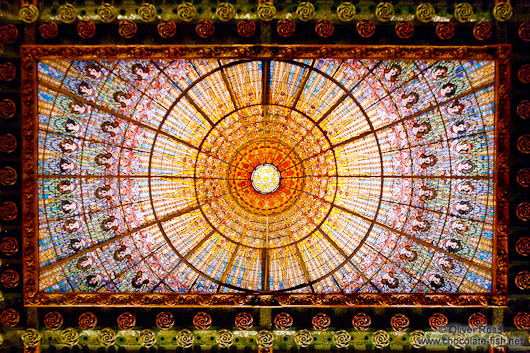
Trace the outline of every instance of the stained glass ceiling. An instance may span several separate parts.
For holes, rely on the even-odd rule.
[[[290,292],[313,293],[483,293],[492,291],[495,142],[495,61],[365,60],[302,59],[298,60],[63,60],[41,60],[38,65],[38,188],[39,290],[43,292],[168,293]]]

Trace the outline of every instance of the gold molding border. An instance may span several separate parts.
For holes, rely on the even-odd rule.
[[[510,73],[510,45],[497,45],[476,47],[400,46],[298,45],[294,46],[264,45],[156,46],[55,46],[23,45],[21,49],[22,151],[23,172],[22,177],[23,205],[22,215],[23,229],[23,293],[25,306],[151,306],[155,307],[178,306],[193,307],[216,306],[317,306],[328,307],[399,306],[449,306],[470,307],[507,306],[508,270],[508,235],[509,215],[508,210],[509,176]],[[493,282],[492,292],[475,294],[363,294],[270,294],[199,294],[83,293],[38,293],[37,199],[36,168],[37,135],[35,122],[37,107],[36,64],[38,60],[54,58],[70,59],[113,58],[237,58],[241,59],[270,58],[280,59],[303,58],[392,59],[483,59],[496,61],[496,138],[497,142],[496,159],[496,204]]]

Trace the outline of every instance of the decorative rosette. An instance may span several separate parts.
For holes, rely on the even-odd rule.
[[[523,168],[517,172],[517,181],[521,186],[528,187],[530,186],[530,169],[528,168]],[[524,239],[529,239],[527,238],[522,238],[517,241],[517,243],[518,243]]]
[[[315,9],[313,4],[309,2],[301,2],[298,6],[296,12],[297,15],[300,20],[306,22],[312,20],[315,14]]]
[[[16,150],[17,146],[17,141],[15,137],[11,134],[3,134],[5,135],[0,135],[0,152],[9,153],[11,153]]]
[[[253,318],[251,314],[247,312],[241,312],[236,316],[235,321],[235,326],[241,330],[247,330],[253,327]]]
[[[401,21],[397,23],[395,27],[395,31],[398,37],[402,39],[406,39],[411,38],[414,32],[414,26],[412,22],[406,21]]]
[[[266,330],[262,330],[258,332],[257,336],[256,341],[259,347],[263,347],[267,348],[268,347],[272,347],[274,341],[274,337],[270,331]]]
[[[517,114],[523,119],[529,119],[530,117],[530,100],[524,100],[520,102],[517,107]]]
[[[96,31],[96,27],[94,23],[90,21],[80,21],[77,25],[77,29],[78,35],[82,38],[86,39],[91,38],[95,35]]]
[[[39,16],[39,12],[38,8],[34,5],[30,4],[25,4],[20,8],[19,13],[19,17],[23,22],[27,23],[31,23],[35,22],[38,18]]]
[[[375,15],[378,20],[382,22],[387,22],[391,20],[394,14],[394,10],[392,4],[388,2],[382,2],[377,5],[375,12]]]
[[[530,40],[530,22],[525,22],[521,24],[518,29],[518,33],[519,37],[521,40],[529,42]]]
[[[468,319],[468,323],[471,328],[476,329],[480,328],[481,327],[485,327],[487,324],[487,319],[485,315],[479,312],[478,312],[471,314]]]
[[[7,63],[0,64],[0,80],[3,81],[13,81],[16,76],[16,67],[12,64],[9,62],[5,62]],[[5,134],[7,135],[2,135],[5,136],[9,135],[12,136],[10,134]]]
[[[415,15],[418,20],[423,23],[427,23],[432,21],[432,20],[435,15],[435,10],[433,5],[429,3],[421,3],[416,9],[416,13]]]
[[[53,311],[47,313],[44,318],[44,324],[46,328],[53,330],[55,330],[61,327],[63,323],[63,319],[62,315],[58,312],[57,311]]]
[[[196,26],[196,32],[199,37],[203,38],[207,38],[214,34],[215,29],[214,25],[212,21],[208,19],[203,19],[199,20]]]
[[[339,330],[334,333],[334,334],[332,338],[333,342],[337,348],[346,348],[349,346],[351,339],[352,339],[350,334],[345,330]]]
[[[103,3],[98,9],[97,11],[98,15],[99,16],[101,21],[105,23],[109,23],[113,22],[116,18],[117,16],[117,12],[115,8],[112,4],[107,3]]]
[[[230,347],[233,343],[234,339],[234,337],[233,333],[229,330],[225,329],[222,329],[217,332],[216,338],[215,336],[216,342],[220,348],[226,348]]]
[[[331,320],[329,316],[323,313],[319,313],[314,316],[312,320],[312,324],[315,330],[322,331],[324,331],[328,329],[331,324]]]
[[[16,112],[16,106],[14,102],[12,100],[8,99],[2,99],[0,102],[0,118],[8,119],[13,118]]]
[[[478,40],[485,40],[490,38],[493,32],[492,29],[492,24],[489,22],[479,22],[474,25],[473,33],[474,37]]]
[[[133,329],[136,323],[136,319],[134,315],[132,313],[128,312],[124,312],[118,316],[117,321],[119,328],[123,330],[128,330]]]
[[[108,347],[114,345],[116,341],[116,333],[113,329],[109,328],[104,328],[98,332],[98,340],[103,346]]]
[[[12,308],[8,308],[3,311],[0,315],[0,322],[3,326],[8,327],[14,327],[18,325],[20,319],[20,315],[17,310],[16,310]]]
[[[530,65],[528,64],[524,64],[518,71],[518,76],[519,80],[523,83],[530,83]]]
[[[77,330],[73,328],[66,328],[61,332],[60,339],[61,343],[67,346],[71,347],[77,345],[79,340],[79,334]]]
[[[450,344],[456,349],[460,349],[464,347],[465,345],[466,338],[467,338],[465,334],[461,332],[456,332],[458,333],[453,333],[449,335]]]
[[[327,38],[331,36],[333,34],[334,30],[334,26],[332,22],[328,20],[322,19],[323,20],[319,20],[315,26],[315,31],[319,36],[323,38]]]
[[[176,35],[176,25],[174,21],[170,20],[166,20],[161,22],[157,25],[157,30],[159,34],[162,38],[170,38]]]
[[[24,330],[21,334],[21,339],[25,347],[33,347],[37,346],[42,338],[42,336],[40,332],[35,329],[31,328]]]
[[[517,143],[517,147],[520,152],[525,153],[530,153],[530,135],[524,135],[520,137],[519,136]]]
[[[518,312],[520,313],[516,314],[513,320],[514,324],[518,330],[529,330],[530,328],[530,314],[526,312]]]
[[[440,332],[441,331],[443,332],[447,326],[448,322],[447,318],[444,314],[440,313],[434,313],[429,319],[429,324],[432,330]]]
[[[453,23],[449,22],[441,22],[436,25],[436,33],[439,38],[443,40],[446,40],[451,39],[454,35],[455,31],[455,27]]]
[[[58,17],[61,22],[68,24],[72,23],[76,20],[77,16],[77,12],[76,7],[71,4],[67,3],[65,4],[60,6],[58,12]]]
[[[216,10],[216,15],[219,19],[220,20],[224,22],[230,21],[235,15],[235,9],[233,5],[227,2],[224,2],[219,4]]]
[[[372,343],[376,348],[381,349],[389,345],[390,343],[390,337],[388,333],[386,331],[382,330],[377,330],[372,334],[372,338],[371,339]]]
[[[43,22],[39,27],[39,31],[43,39],[51,39],[55,38],[58,34],[58,27],[56,23],[52,22]]]
[[[473,16],[473,6],[468,3],[460,3],[455,6],[454,15],[457,20],[462,23],[468,22]]]
[[[519,254],[523,256],[527,256],[530,255],[530,238],[528,237],[521,237],[516,243],[516,247],[515,245],[516,250]],[[528,169],[525,170],[529,170],[529,174],[530,174],[530,170]]]
[[[18,286],[19,285],[20,277],[18,273],[14,270],[9,269],[2,273],[1,277],[0,275],[0,280],[2,284],[3,284],[5,288],[14,288]],[[1,214],[1,209],[0,211],[0,216]]]
[[[519,289],[524,290],[530,289],[530,272],[528,271],[521,271],[516,275],[515,282],[516,285]]]
[[[17,27],[11,24],[8,24],[0,26],[0,41],[3,43],[7,44],[11,44],[15,43],[18,38],[18,31]]]
[[[15,203],[14,203],[10,201],[5,201],[0,207],[0,218],[5,221],[11,221],[15,219],[18,215],[18,208]],[[17,273],[16,272],[12,270],[8,270],[13,272]]]
[[[207,313],[203,312],[199,312],[194,316],[193,321],[193,323],[195,327],[199,330],[206,330],[210,328],[212,323],[212,319],[210,315]]]
[[[186,329],[181,329],[177,334],[175,338],[176,338],[176,344],[178,347],[187,348],[191,347],[193,345],[194,339],[193,333],[190,330]]]
[[[156,344],[156,335],[154,331],[150,329],[145,329],[140,332],[138,337],[138,341],[142,347],[146,347],[147,348],[151,347]]]
[[[253,21],[244,19],[246,20],[242,20],[237,23],[237,30],[239,34],[243,37],[250,37],[254,35],[256,30],[256,25]]]
[[[19,249],[19,245],[17,239],[13,237],[5,237],[0,243],[0,251],[6,255],[9,256],[16,254]],[[10,167],[4,167],[0,172],[0,184],[5,185],[14,185],[16,181],[17,173],[16,175],[16,170]]]
[[[303,329],[296,332],[293,338],[295,343],[299,346],[302,347],[307,347],[312,344],[314,339],[313,336],[310,331],[306,329]]]
[[[174,317],[170,312],[165,311],[158,314],[157,313],[156,321],[156,325],[160,328],[164,330],[169,329],[173,327],[175,322]]]
[[[370,316],[365,313],[359,313],[354,316],[352,320],[352,324],[355,329],[359,331],[365,331],[369,328],[371,323],[371,319]]]
[[[285,312],[280,312],[282,313],[277,314],[275,318],[274,319],[274,323],[275,327],[279,330],[286,330],[290,328],[293,324],[293,319],[291,315]]]
[[[489,334],[489,343],[491,347],[498,348],[503,346],[507,344],[508,343],[508,339],[507,335],[503,332],[495,332]],[[493,351],[496,352],[496,350]]]
[[[291,36],[294,34],[296,27],[295,23],[292,21],[287,19],[283,19],[277,22],[277,33],[281,36],[286,38]]]
[[[356,9],[354,5],[350,2],[342,2],[338,7],[336,12],[339,19],[340,20],[344,22],[350,22],[353,20],[356,13]]]
[[[17,179],[17,174],[16,170],[11,167],[5,167],[0,170],[0,184],[4,186],[10,186],[15,184]],[[14,250],[16,252],[18,249],[18,243],[15,238],[10,237],[8,238],[4,238],[0,244],[0,251],[4,252],[7,255],[13,255],[9,252]],[[13,249],[13,245],[16,247]],[[15,243],[12,242],[14,239]]]
[[[530,203],[528,202],[522,202],[517,206],[516,210],[516,214],[518,218],[524,221],[529,221],[530,219]]]
[[[503,22],[511,18],[513,14],[513,10],[511,5],[509,1],[504,1],[506,2],[499,2],[495,5],[493,10],[493,14],[496,20]]]
[[[193,4],[189,2],[185,2],[181,4],[177,7],[177,9],[178,15],[181,20],[186,22],[190,22],[191,21],[195,18],[197,11]]]
[[[119,22],[118,30],[119,34],[119,35],[123,37],[128,39],[133,38],[137,31],[137,26],[133,21],[129,20],[123,20]]]
[[[141,20],[145,22],[152,22],[156,19],[157,15],[156,12],[156,7],[152,4],[148,3],[144,3],[138,8],[137,13]]]
[[[390,321],[392,329],[396,331],[405,331],[409,325],[410,321],[406,315],[400,313],[393,316],[392,317]]]
[[[357,23],[356,28],[357,31],[360,36],[364,38],[368,38],[372,36],[375,32],[375,27],[376,27],[374,22],[370,20],[362,20]]]
[[[422,330],[415,330],[410,333],[409,337],[409,341],[411,345],[415,348],[420,348],[426,345],[427,337],[426,333]]]
[[[274,5],[270,3],[263,3],[258,6],[257,11],[258,16],[260,20],[267,22],[273,20],[276,14],[276,9]]]
[[[80,315],[78,319],[78,323],[81,328],[86,329],[92,329],[96,327],[97,323],[97,318],[95,314],[91,312],[85,312]]]

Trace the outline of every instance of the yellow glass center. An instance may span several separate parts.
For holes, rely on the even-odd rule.
[[[280,173],[276,166],[269,164],[262,164],[257,166],[254,170],[251,175],[251,180],[253,188],[258,192],[262,194],[268,194],[272,193],[277,190],[280,184]]]

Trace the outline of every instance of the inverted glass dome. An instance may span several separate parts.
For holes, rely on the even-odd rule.
[[[83,60],[49,59],[38,62],[38,242],[39,290],[43,292],[160,293],[237,293],[241,292],[358,293],[479,293],[492,291],[495,142],[495,61],[372,60],[332,59],[269,60],[180,59],[176,60]]]

